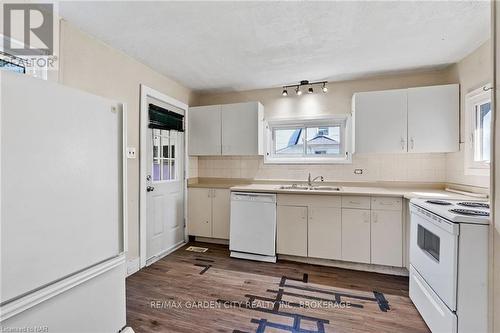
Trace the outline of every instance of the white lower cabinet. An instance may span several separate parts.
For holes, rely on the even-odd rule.
[[[298,256],[307,256],[307,232],[308,224],[307,222],[308,208],[301,206],[287,206],[277,205],[277,253]]]
[[[402,252],[403,248],[402,233],[402,211],[376,210],[372,210],[371,215],[371,263],[375,264],[402,267],[403,265],[403,256]]]
[[[371,235],[370,220],[370,210],[364,209],[356,209],[342,208],[342,260],[363,263],[371,263],[371,258],[370,253],[371,249],[370,242]]]
[[[230,191],[225,189],[214,189],[212,193],[213,193],[212,202],[212,237],[222,239],[229,239],[230,215]]]
[[[188,188],[188,231],[189,235],[203,237],[209,237],[223,239],[229,239],[230,205],[230,191],[226,189],[196,188]]]
[[[328,259],[333,259],[337,260],[342,259],[341,253],[342,247],[341,243],[342,239],[341,230],[341,208],[321,207],[309,207],[308,213],[308,256],[310,257]]]
[[[212,208],[211,189],[201,188],[190,188],[188,191],[188,231],[189,235],[205,237],[211,237],[212,231],[211,232],[212,226],[211,220]]]

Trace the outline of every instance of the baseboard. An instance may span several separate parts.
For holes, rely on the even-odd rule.
[[[139,271],[140,267],[140,258],[138,257],[134,258],[127,261],[127,277]]]
[[[216,244],[229,245],[229,240],[223,239],[214,238],[202,237],[196,236],[195,239],[195,241],[199,242],[210,243]]]
[[[402,267],[397,267],[369,264],[358,263],[335,260],[324,259],[304,257],[295,256],[287,255],[278,255],[278,259],[298,262],[316,265],[334,267],[348,269],[352,270],[372,272],[386,274],[401,276],[409,276],[409,273],[407,269]]]
[[[182,241],[166,250],[162,252],[157,255],[147,259],[146,261],[146,265],[144,267],[150,266],[151,265],[157,261],[177,250],[182,247],[186,244],[184,241]]]

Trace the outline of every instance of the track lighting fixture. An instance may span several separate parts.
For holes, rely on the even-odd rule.
[[[288,96],[288,88],[294,88],[295,91],[297,96],[298,96],[302,95],[303,91],[301,89],[302,86],[310,86],[307,90],[308,95],[309,94],[313,94],[314,92],[313,85],[322,85],[322,90],[325,94],[328,90],[326,84],[329,82],[325,81],[314,82],[310,82],[307,80],[303,80],[298,83],[299,84],[283,86],[282,96]]]

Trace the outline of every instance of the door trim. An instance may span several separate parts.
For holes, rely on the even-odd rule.
[[[188,105],[149,87],[145,86],[144,84],[140,84],[140,159],[139,174],[140,178],[139,195],[139,246],[140,268],[146,267],[147,247],[147,218],[146,199],[147,152],[148,106],[148,97],[164,102],[184,110],[185,129],[184,140],[184,174],[183,178],[184,186],[184,219],[187,215],[186,209],[187,191],[187,170],[189,170],[189,163],[186,152],[188,140],[187,127],[187,119]],[[187,242],[186,223],[184,226],[184,241]]]

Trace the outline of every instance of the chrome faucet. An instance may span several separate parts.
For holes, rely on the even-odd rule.
[[[324,181],[324,177],[322,176],[318,176],[312,179],[311,178],[311,173],[309,173],[308,178],[308,186],[311,187],[313,186],[313,182],[315,182],[318,178],[322,182]]]

